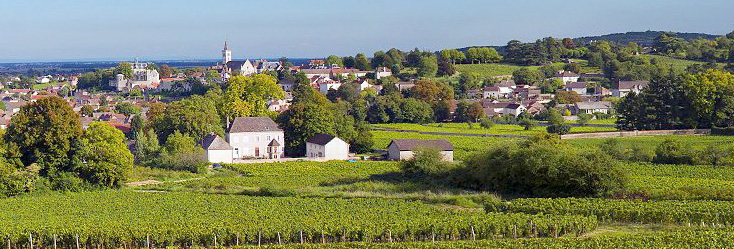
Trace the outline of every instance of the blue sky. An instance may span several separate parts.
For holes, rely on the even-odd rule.
[[[734,0],[595,0],[573,1],[539,0],[448,0],[444,1],[428,0],[279,0],[253,1],[123,0],[1,0],[0,5],[0,61],[48,61],[90,59],[128,59],[136,57],[147,59],[217,59],[224,40],[229,40],[235,58],[316,57],[332,54],[351,55],[361,52],[369,54],[394,47],[405,49],[419,48],[432,50],[479,45],[501,45],[512,39],[529,41],[548,36],[559,37],[574,37],[631,31],[662,30],[724,34],[734,29]]]

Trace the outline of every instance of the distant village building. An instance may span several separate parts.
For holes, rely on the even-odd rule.
[[[148,63],[140,63],[136,60],[132,65],[133,75],[132,73],[132,78],[128,79],[127,80],[123,74],[117,74],[115,78],[109,81],[109,85],[119,91],[127,90],[131,90],[137,87],[146,89],[151,88],[157,87],[160,83],[160,79],[159,74],[156,70],[147,69]]]
[[[560,80],[564,83],[573,82],[577,82],[580,77],[579,75],[570,71],[560,70],[554,77]]]
[[[222,52],[222,64],[211,68],[219,70],[222,80],[226,80],[235,75],[249,75],[263,73],[267,71],[277,71],[282,69],[282,63],[278,62],[268,62],[267,60],[263,59],[253,62],[248,59],[241,61],[234,61],[232,58],[232,52],[229,47],[226,40]]]
[[[587,94],[587,83],[583,82],[566,82],[564,90],[567,91],[571,91],[575,92],[580,95],[584,95]]]
[[[613,97],[624,97],[631,92],[639,93],[643,89],[649,85],[649,81],[618,81],[613,84],[612,93]]]
[[[349,144],[337,137],[332,135],[324,134],[318,134],[306,141],[306,157],[313,158],[329,160],[344,160],[348,159],[349,149]]]
[[[443,140],[423,140],[403,139],[398,140],[392,140],[388,146],[388,159],[393,160],[408,160],[413,158],[415,151],[421,149],[434,149],[440,152],[444,161],[453,161],[453,151],[454,149],[450,142]]]
[[[576,115],[581,114],[592,114],[596,113],[613,114],[613,104],[610,102],[605,102],[599,101],[597,102],[579,102],[575,103],[572,109],[572,114]]]

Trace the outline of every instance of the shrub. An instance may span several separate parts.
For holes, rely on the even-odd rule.
[[[528,118],[523,118],[519,120],[518,124],[526,130],[530,130],[537,125],[535,121]]]
[[[197,146],[193,139],[189,136],[176,131],[169,136],[157,159],[158,163],[154,166],[169,169],[190,171],[196,173],[204,173],[208,168],[205,151],[200,147]]]
[[[482,118],[480,122],[480,126],[485,129],[491,129],[494,125],[493,121],[491,119],[484,117],[486,118]]]
[[[651,150],[645,148],[636,144],[632,145],[630,154],[628,158],[629,161],[636,162],[652,162],[655,156],[654,152]]]
[[[606,139],[603,143],[599,145],[599,149],[606,154],[610,156],[615,159],[621,160],[625,160],[628,158],[625,154],[625,150],[621,145],[617,139],[611,138],[610,139]]]
[[[566,124],[552,124],[548,126],[547,125],[546,129],[548,133],[555,134],[564,135],[570,133],[571,127],[570,125]]]
[[[443,178],[450,172],[452,164],[443,160],[443,155],[438,150],[426,148],[415,150],[413,158],[400,162],[401,170],[404,175],[411,177],[432,177]]]
[[[716,127],[712,127],[711,129],[711,133],[715,135],[719,135],[734,136],[734,127],[728,127],[722,128]]]
[[[653,162],[657,163],[666,164],[693,164],[692,147],[683,145],[680,141],[671,139],[666,139],[656,148],[655,152],[655,156]]]
[[[489,190],[544,197],[579,196],[601,196],[623,188],[626,178],[624,174],[619,167],[619,163],[606,154],[594,149],[579,150],[567,145],[556,138],[550,136],[542,138],[536,138],[524,143],[499,146],[486,152],[476,154],[467,161],[463,176],[468,178],[459,183],[467,187],[482,190]]]
[[[708,165],[719,166],[734,166],[734,146],[724,146],[710,145],[705,148],[699,153],[697,153],[698,157],[696,161],[702,164]]]
[[[578,118],[577,123],[582,126],[586,126],[591,120],[594,116],[590,114],[587,114],[583,113],[577,115]]]

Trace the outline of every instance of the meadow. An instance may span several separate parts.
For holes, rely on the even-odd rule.
[[[443,132],[454,133],[477,134],[519,135],[527,136],[546,132],[546,127],[542,126],[536,126],[529,130],[525,130],[521,125],[507,124],[495,124],[489,129],[482,128],[479,123],[473,123],[471,126],[466,123],[439,123],[423,124],[401,123],[394,123],[392,124],[372,124],[372,127],[399,130],[407,130],[425,132]],[[583,133],[604,132],[615,131],[618,129],[611,127],[587,126],[573,126],[570,133]],[[600,121],[600,124],[604,124],[605,121]]]

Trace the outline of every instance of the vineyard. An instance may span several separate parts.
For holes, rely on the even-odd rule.
[[[37,247],[48,247],[55,242],[64,249],[76,246],[77,235],[83,248],[145,247],[188,246],[224,246],[290,243],[379,242],[475,240],[499,238],[530,237],[554,237],[580,234],[594,230],[597,225],[594,216],[506,214],[460,211],[440,208],[414,201],[371,199],[277,198],[177,193],[141,193],[126,191],[103,191],[95,192],[0,200],[2,216],[0,220],[0,238],[7,238],[4,245],[11,248],[22,248],[32,243]]]
[[[601,221],[645,223],[666,223],[690,226],[694,225],[718,227],[723,226],[730,226],[734,224],[734,202],[724,201],[651,201],[629,200],[598,199],[590,198],[581,199],[573,198],[560,198],[554,199],[535,198],[531,199],[516,199],[509,202],[500,202],[488,204],[485,209],[492,212],[520,213],[533,214],[572,214],[597,217]]]
[[[426,132],[445,132],[452,133],[475,134],[489,134],[512,135],[532,135],[546,132],[546,127],[542,126],[537,126],[530,130],[524,130],[524,127],[518,125],[508,124],[495,124],[489,129],[482,128],[479,124],[474,124],[470,127],[465,123],[439,123],[420,125],[422,124],[400,123],[396,123],[392,124],[373,124],[372,127],[379,128],[384,128],[398,130],[406,130]],[[618,129],[611,127],[585,126],[575,126],[571,129],[571,133],[581,133],[604,132],[616,131]]]

